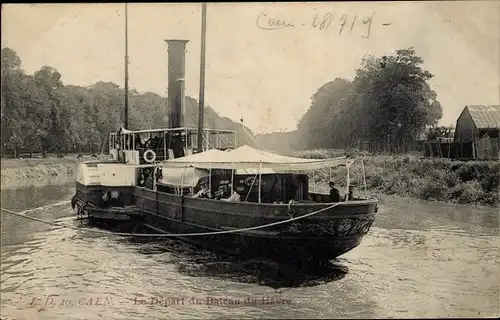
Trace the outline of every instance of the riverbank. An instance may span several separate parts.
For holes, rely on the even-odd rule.
[[[462,204],[483,205],[496,207],[500,205],[500,190],[499,186],[500,174],[500,161],[450,161],[449,159],[431,158],[422,159],[417,157],[405,156],[380,156],[364,155],[363,162],[367,188],[370,193],[402,196],[426,200],[442,201]],[[331,178],[340,187],[345,187],[346,177],[346,167],[338,167],[337,168],[318,170],[314,175],[310,174],[311,180],[321,185],[326,185]],[[350,172],[351,183],[357,185],[357,192],[364,192],[361,158],[358,154]],[[316,158],[325,158],[331,156],[342,156],[338,154],[332,154],[324,150],[297,151],[294,155],[299,157]]]
[[[366,155],[363,162],[368,193],[375,195],[394,195],[418,199],[440,201],[462,204],[493,206],[500,206],[500,191],[499,187],[500,173],[500,162],[496,161],[468,162],[452,161],[445,159],[421,159],[416,157],[400,156],[396,157],[388,156],[374,156]],[[1,189],[9,189],[32,185],[41,185],[51,183],[62,183],[74,180],[76,175],[76,157],[32,159],[2,159],[1,166]],[[327,186],[330,179],[336,182],[338,188],[344,188],[346,180],[346,168],[341,166],[336,168],[319,170],[310,175],[310,186],[314,180],[318,188]],[[350,171],[351,183],[356,184],[358,193],[364,194],[361,162],[358,155],[358,161],[355,161]],[[301,151],[293,155],[310,158],[322,158],[330,156],[340,156],[323,151]]]
[[[70,181],[76,177],[76,165],[77,161],[75,156],[75,159],[71,158],[51,158],[29,159],[1,159],[1,189],[12,189],[27,186],[61,183]]]

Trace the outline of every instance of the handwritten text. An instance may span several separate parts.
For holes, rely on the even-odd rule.
[[[291,28],[295,27],[295,25],[286,21],[273,18],[269,17],[267,13],[260,13],[257,18],[257,19],[256,23],[257,27],[263,30],[274,30],[287,28]]]
[[[321,14],[313,14],[309,21],[301,23],[295,23],[289,20],[272,16],[266,12],[261,12],[257,17],[256,22],[256,26],[260,29],[268,31],[287,29],[292,29],[300,27],[311,27],[313,29],[325,32],[335,30],[334,32],[340,36],[344,34],[351,35],[356,30],[361,38],[366,39],[370,37],[374,20],[375,12],[370,15],[361,16],[355,15],[341,14],[334,12],[328,12]],[[383,27],[387,27],[392,24],[389,22],[380,23]]]

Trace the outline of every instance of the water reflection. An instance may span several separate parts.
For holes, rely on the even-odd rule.
[[[348,272],[347,266],[339,261],[335,261],[323,266],[305,269],[292,265],[274,262],[267,260],[250,260],[218,253],[209,252],[179,241],[172,240],[139,245],[140,241],[136,240],[130,243],[135,243],[138,252],[145,255],[159,255],[169,252],[169,259],[176,264],[178,272],[191,277],[210,278],[215,278],[227,281],[263,285],[276,289],[285,288],[315,286],[343,279]]]

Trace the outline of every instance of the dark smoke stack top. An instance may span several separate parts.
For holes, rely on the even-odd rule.
[[[189,40],[165,40],[168,45],[168,96],[169,118],[169,128],[175,128],[184,126],[184,115],[183,117],[184,109],[185,95],[184,91],[185,81],[185,62],[186,44]]]

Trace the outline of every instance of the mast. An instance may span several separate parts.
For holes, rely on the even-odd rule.
[[[202,153],[203,149],[203,134],[204,122],[203,124],[204,118],[204,96],[205,74],[205,54],[206,32],[206,3],[202,3],[202,27],[201,31],[202,35],[201,42],[201,52],[200,75],[199,103],[198,133],[197,141],[198,141],[197,151]]]
[[[129,75],[128,74],[128,7],[126,2],[125,4],[125,91],[124,112],[124,128],[128,130],[128,90],[129,92],[128,79]]]

